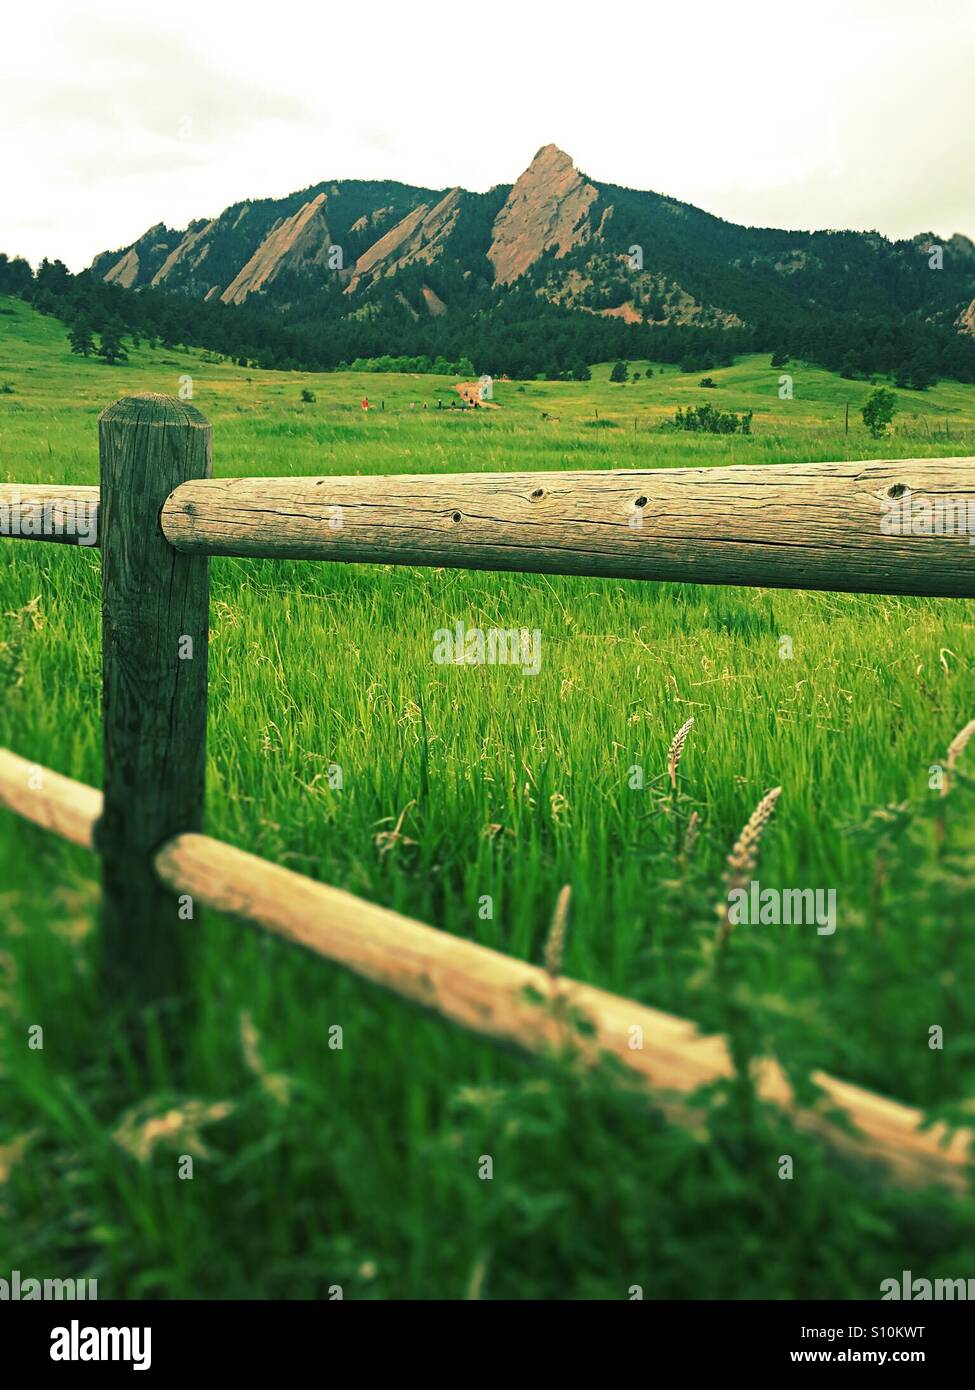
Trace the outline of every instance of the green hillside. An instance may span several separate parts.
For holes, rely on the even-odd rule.
[[[829,458],[869,456],[874,450],[858,413],[873,388],[870,382],[848,380],[818,367],[796,361],[772,369],[768,353],[740,357],[734,366],[684,373],[672,364],[634,360],[629,370],[641,378],[621,385],[609,382],[612,363],[595,363],[590,383],[494,380],[494,399],[500,409],[481,413],[464,423],[436,421],[438,428],[465,428],[468,423],[491,442],[515,428],[526,431],[522,445],[551,453],[550,440],[570,435],[604,459],[607,450],[645,450],[649,443],[622,437],[633,430],[645,432],[672,418],[676,409],[708,403],[733,412],[754,411],[754,437],[745,440],[654,437],[652,448],[662,467],[683,457],[687,448],[713,452],[740,448],[746,458],[770,449],[793,448],[814,433],[829,441]],[[0,296],[0,385],[12,388],[2,401],[12,422],[27,408],[56,412],[98,411],[120,395],[149,390],[178,395],[181,376],[192,376],[193,400],[216,424],[224,414],[289,413],[298,441],[341,420],[363,439],[384,440],[383,430],[432,428],[422,411],[460,402],[455,389],[461,377],[368,372],[304,373],[243,368],[202,351],[128,346],[128,363],[114,367],[69,353],[65,326],[57,318],[41,315],[19,300]],[[967,384],[944,380],[926,391],[895,390],[898,414],[885,451],[897,456],[930,443],[933,453],[955,453],[975,424],[975,390]],[[360,420],[362,395],[386,409]],[[589,427],[597,417],[608,424],[611,438]],[[791,378],[792,399],[781,397],[784,376]],[[315,404],[301,403],[302,388],[314,391]],[[844,434],[845,406],[850,405],[850,433]],[[716,383],[713,391],[700,386],[705,375]],[[382,471],[398,471],[388,457]],[[457,461],[458,472],[471,465]]]

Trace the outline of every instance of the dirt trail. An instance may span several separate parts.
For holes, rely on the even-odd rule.
[[[480,382],[467,382],[455,385],[455,389],[466,404],[472,405],[476,402],[479,408],[490,409],[500,408],[497,402],[481,400],[480,393]]]

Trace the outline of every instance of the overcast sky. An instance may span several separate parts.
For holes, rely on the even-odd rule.
[[[124,246],[159,220],[177,228],[242,198],[281,195],[331,177],[393,178],[437,188],[458,184],[478,190],[514,180],[542,144],[556,142],[594,179],[667,193],[737,222],[775,226],[876,228],[895,238],[923,231],[975,235],[975,0],[817,0],[812,6],[757,0],[621,0],[614,4],[513,0],[346,4],[202,0],[145,10],[131,0],[23,0],[4,10],[0,42],[0,190],[0,250],[37,260],[57,256],[77,271],[98,251]]]

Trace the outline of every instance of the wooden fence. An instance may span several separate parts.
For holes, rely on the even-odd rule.
[[[113,994],[135,1006],[185,989],[182,922],[188,900],[198,930],[200,905],[231,913],[300,945],[476,1033],[535,1052],[570,1051],[586,1066],[610,1057],[667,1112],[683,1118],[697,1088],[734,1072],[726,1041],[700,1035],[693,1024],[439,931],[203,836],[210,555],[290,557],[902,594],[975,597],[975,550],[967,535],[890,527],[891,503],[908,497],[948,507],[971,490],[975,459],[911,460],[732,468],[335,478],[211,479],[211,427],[196,409],[165,397],[146,395],[122,399],[100,417],[100,488],[0,485],[0,516],[31,520],[3,533],[71,545],[81,539],[70,517],[87,516],[84,538],[102,551],[104,787],[101,793],[0,749],[0,805],[101,856],[103,891],[102,953]],[[798,1127],[822,1135],[838,1148],[878,1162],[900,1181],[966,1187],[975,1135],[924,1124],[921,1112],[818,1072],[818,1105],[799,1107],[782,1068],[766,1060],[754,1065],[757,1093],[786,1110]]]

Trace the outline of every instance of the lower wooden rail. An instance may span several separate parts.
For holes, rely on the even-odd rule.
[[[673,1119],[687,1119],[693,1093],[701,1086],[733,1075],[734,1065],[724,1038],[701,1035],[693,1023],[507,956],[473,942],[437,930],[199,834],[182,834],[169,841],[154,857],[156,873],[171,894],[190,894],[197,903],[246,919],[476,1033],[533,1053],[570,1052],[585,1066],[609,1057]],[[812,1075],[822,1094],[817,1106],[799,1107],[782,1068],[770,1059],[754,1064],[757,1094],[785,1110],[797,1128],[821,1136],[846,1155],[878,1164],[904,1185],[938,1184],[967,1191],[967,1166],[975,1156],[975,1134],[937,1124],[925,1128],[923,1112],[819,1072]],[[94,849],[94,828],[102,812],[102,795],[95,790],[0,749],[0,805],[78,845]]]

